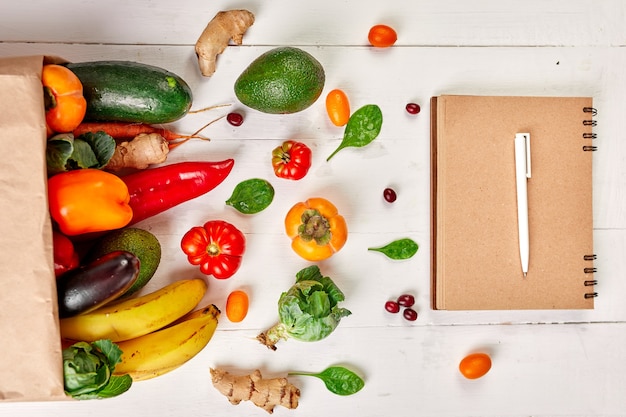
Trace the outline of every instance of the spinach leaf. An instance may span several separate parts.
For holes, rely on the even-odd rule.
[[[408,259],[415,255],[418,249],[418,244],[411,239],[407,238],[403,238],[394,241],[386,245],[380,247],[376,247],[368,248],[368,250],[373,251],[381,252],[382,253],[391,259],[397,260],[401,260]]]
[[[343,139],[339,146],[327,159],[328,162],[338,151],[347,147],[362,147],[367,145],[373,141],[379,134],[382,126],[383,116],[380,107],[374,104],[370,104],[362,107],[353,113],[350,117],[345,129]]]
[[[275,192],[273,186],[266,180],[257,178],[253,178],[240,182],[236,186],[228,200],[226,200],[226,204],[231,206],[243,214],[254,214],[263,210],[269,206],[273,200]]]
[[[319,373],[293,372],[288,373],[288,375],[292,375],[311,376],[316,377],[322,380],[326,386],[328,390],[338,395],[346,396],[354,394],[359,391],[364,387],[364,380],[355,373],[344,367],[340,366],[331,366]]]

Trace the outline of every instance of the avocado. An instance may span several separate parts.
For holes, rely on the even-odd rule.
[[[242,73],[237,79],[234,86],[235,94],[242,104],[264,113],[275,114],[286,114],[299,112],[311,106],[320,96],[325,82],[325,72],[320,62],[307,52],[295,47],[278,47],[264,53],[254,60]]]
[[[139,290],[148,283],[155,273],[161,260],[161,245],[157,238],[150,232],[144,229],[128,227],[110,232],[97,240],[93,245],[87,256],[88,259],[94,260],[114,251],[124,251],[129,252],[137,257],[140,263],[139,270],[139,276],[135,282],[121,297],[128,297]]]

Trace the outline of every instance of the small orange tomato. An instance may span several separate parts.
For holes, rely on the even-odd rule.
[[[348,233],[346,221],[338,212],[337,208],[330,202],[324,198],[314,197],[298,203],[290,209],[285,218],[285,232],[292,240],[291,245],[293,250],[300,256],[309,261],[320,261],[328,258],[341,249],[346,242]]]
[[[481,377],[485,375],[490,369],[492,364],[491,359],[489,355],[484,353],[474,353],[469,355],[462,359],[459,365],[459,369],[463,376],[469,379],[476,379]]]
[[[326,101],[326,108],[330,121],[337,126],[342,126],[346,125],[350,117],[350,106],[348,98],[344,91],[338,89],[334,89],[327,94]]]
[[[392,46],[397,40],[397,34],[395,30],[389,26],[380,24],[378,24],[371,28],[368,34],[368,39],[371,45],[377,47],[383,48]]]
[[[245,291],[239,290],[235,290],[229,294],[226,304],[226,309],[225,307],[227,318],[232,322],[240,322],[246,317],[248,310],[249,304],[249,300],[248,296]]]
[[[71,70],[63,66],[54,64],[43,65],[42,76],[42,82],[44,89],[44,100],[46,115],[47,130],[59,133],[71,132],[81,123],[86,113],[86,100],[83,95],[83,87],[81,81]]]

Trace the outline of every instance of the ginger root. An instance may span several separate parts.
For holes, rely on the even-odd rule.
[[[287,381],[287,378],[283,378],[263,379],[260,370],[255,370],[252,374],[237,376],[233,375],[224,370],[210,368],[213,386],[220,392],[227,397],[230,402],[235,405],[239,404],[243,400],[248,400],[253,402],[257,406],[264,409],[269,413],[273,413],[274,407],[280,405],[289,409],[293,409],[297,408],[300,395],[300,390],[295,386]]]
[[[195,47],[196,54],[198,58],[199,67],[203,76],[210,76],[216,71],[216,65],[217,55],[222,54],[231,39],[235,45],[241,45],[244,33],[254,22],[255,18],[253,14],[247,10],[239,10],[219,11],[208,24],[197,41]]]
[[[129,168],[134,169],[144,169],[153,164],[161,163],[165,161],[169,152],[169,143],[164,137],[157,133],[151,133],[149,134],[143,133],[138,135],[130,141],[122,141],[117,144],[113,156],[107,164],[105,168],[111,171],[116,171]]]

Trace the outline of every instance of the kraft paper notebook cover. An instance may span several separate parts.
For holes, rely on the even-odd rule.
[[[583,97],[502,97],[449,95],[431,98],[431,188],[432,196],[431,229],[432,307],[436,309],[457,310],[548,309],[592,309],[597,294],[594,290],[592,190],[592,150],[596,151],[592,99]],[[516,133],[530,133],[531,178],[527,181],[528,218],[530,242],[529,266],[527,276],[523,274],[520,259],[514,145]]]

